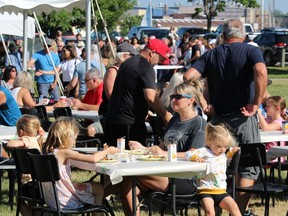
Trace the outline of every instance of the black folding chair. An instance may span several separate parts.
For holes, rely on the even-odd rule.
[[[51,213],[58,216],[62,215],[75,214],[82,214],[82,215],[91,213],[95,212],[99,212],[103,213],[108,216],[109,209],[104,206],[94,205],[90,204],[86,204],[82,207],[75,209],[67,210],[69,209],[61,209],[60,207],[58,195],[58,190],[56,187],[56,182],[60,180],[60,176],[59,172],[58,161],[54,155],[42,155],[32,154],[28,153],[29,157],[30,164],[32,177],[33,181],[39,183],[41,190],[39,190],[43,192],[42,183],[46,182],[50,182],[52,186],[51,192],[53,192],[53,196],[56,205],[56,209],[52,208],[48,206],[32,206],[32,215],[34,216],[36,211],[38,211],[42,213],[45,212]],[[33,188],[34,192],[33,193],[35,198],[35,189]]]
[[[24,174],[31,174],[31,171],[28,158],[28,152],[31,153],[36,154],[40,154],[39,150],[37,149],[32,149],[16,148],[12,150],[12,156],[14,159],[17,171],[17,180],[18,188],[17,203],[16,216],[18,216],[20,211],[22,201],[26,201],[32,203],[33,199],[33,193],[32,195],[33,187],[32,182],[28,182],[23,185],[21,181],[23,173]],[[42,204],[44,204],[44,200],[38,196],[37,197],[37,203]]]
[[[260,172],[259,178],[259,182],[252,186],[246,187],[236,187],[236,191],[241,192],[251,193],[255,194],[259,194],[264,197],[265,201],[265,210],[264,215],[267,216],[269,215],[269,204],[270,196],[274,196],[277,194],[283,194],[283,193],[288,191],[288,186],[286,185],[276,184],[268,182],[266,182],[267,179],[266,172],[263,171],[263,165],[267,165],[266,154],[265,145],[262,143],[255,143],[251,144],[244,144],[240,145],[241,149],[241,155],[240,159],[239,166],[245,167],[249,167],[254,166],[259,168]]]

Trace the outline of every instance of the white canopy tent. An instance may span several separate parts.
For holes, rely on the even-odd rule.
[[[28,13],[32,14],[34,12],[38,14],[42,12],[49,13],[54,10],[60,10],[64,9],[70,11],[75,7],[77,7],[81,9],[85,9],[86,13],[86,35],[91,35],[91,0],[24,0],[0,0],[0,13],[6,12],[11,13],[13,12],[17,14],[19,13],[23,13],[23,44],[24,52],[27,53],[27,41],[28,33],[27,35],[28,17]],[[87,54],[86,65],[88,70],[91,66],[90,65],[90,56],[91,50],[87,49]],[[23,70],[27,70],[27,63],[28,59],[26,59],[26,55],[24,54],[23,65]],[[91,38],[86,36],[86,46],[91,48]]]
[[[12,13],[10,14],[6,12],[3,13],[5,14],[0,14],[0,23],[2,24],[0,29],[0,33],[10,35],[14,35],[23,37],[23,15],[19,13],[19,14]],[[35,36],[35,22],[33,18],[32,17],[28,17],[28,25],[26,30],[27,34],[27,37],[33,39]]]

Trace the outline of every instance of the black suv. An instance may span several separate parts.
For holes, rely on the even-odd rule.
[[[288,32],[284,31],[263,31],[260,35],[256,36],[253,41],[258,44],[258,45],[262,52],[264,57],[265,63],[268,66],[272,66],[281,61],[282,51],[283,47],[287,53],[288,49]],[[285,61],[288,61],[288,57],[286,54],[285,59]]]

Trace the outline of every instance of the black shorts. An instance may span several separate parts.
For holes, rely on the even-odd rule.
[[[175,181],[176,189],[176,195],[179,195],[192,194],[196,192],[196,185],[195,180],[194,178],[186,179],[177,179],[176,177]],[[172,188],[171,179],[169,179],[169,188],[167,192],[171,194],[172,192]]]
[[[220,203],[225,197],[230,196],[228,193],[223,193],[225,194],[198,194],[197,197],[198,195],[198,200],[201,201],[202,199],[207,197],[213,199],[214,201],[214,206],[219,206]]]

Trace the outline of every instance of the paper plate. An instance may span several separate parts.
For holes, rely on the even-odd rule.
[[[158,155],[149,155],[151,156],[147,156],[139,157],[138,160],[145,161],[164,161],[168,159],[164,156]]]
[[[128,153],[136,155],[143,155],[147,153],[147,150],[142,150],[138,149],[140,150],[132,150],[128,151]]]
[[[99,163],[115,163],[119,161],[115,159],[111,159],[109,160],[101,160],[97,162]]]

